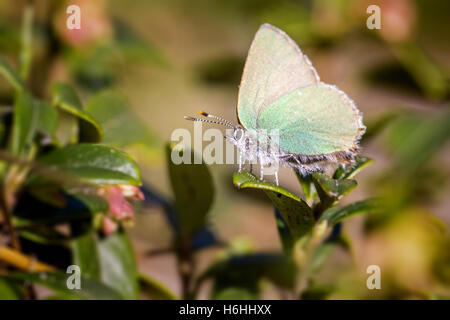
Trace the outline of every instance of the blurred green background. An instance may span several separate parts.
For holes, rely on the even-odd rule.
[[[132,111],[123,113],[123,118],[134,117],[135,126],[111,122],[104,135],[114,141],[121,137],[124,148],[132,154],[143,170],[143,180],[163,197],[172,198],[164,148],[175,128],[194,128],[183,117],[202,109],[236,123],[235,110],[239,83],[248,48],[259,25],[268,22],[287,32],[309,57],[324,82],[336,85],[352,98],[363,113],[368,130],[362,142],[362,154],[375,160],[358,177],[358,187],[343,203],[347,203],[373,196],[383,197],[390,209],[385,214],[355,217],[344,222],[343,229],[351,244],[351,249],[337,248],[315,278],[334,287],[331,298],[450,298],[450,239],[448,229],[450,222],[450,150],[448,142],[450,135],[450,46],[449,1],[393,0],[367,1],[363,0],[309,1],[232,0],[224,1],[200,0],[130,0],[93,1],[85,0],[61,1],[36,1],[33,65],[31,83],[34,92],[46,96],[53,81],[64,80],[75,84],[85,102],[89,95],[104,89],[112,90],[130,104]],[[211,171],[216,191],[213,206],[208,215],[209,225],[219,239],[245,251],[282,251],[270,201],[255,192],[242,192],[233,188],[231,177],[237,168],[233,165],[211,165]],[[129,230],[140,270],[159,280],[178,294],[181,290],[175,254],[170,251],[171,233],[163,208],[157,204],[137,206],[134,226]],[[0,0],[0,53],[12,56],[18,52],[24,1]],[[65,6],[78,3],[82,14],[82,29],[75,33],[65,28]],[[197,273],[201,273],[217,256],[221,246],[213,246],[195,253]],[[373,264],[379,265],[382,272],[382,290],[367,290],[366,285],[366,267]],[[368,30],[366,9],[372,3],[381,7],[381,30]],[[281,186],[300,194],[300,188],[294,173],[289,169],[283,169],[280,176]],[[262,298],[284,298],[269,282],[263,282]],[[7,84],[0,78],[0,98],[6,96]],[[200,292],[200,298],[209,298],[207,284]],[[134,136],[138,137],[131,145],[125,140]]]

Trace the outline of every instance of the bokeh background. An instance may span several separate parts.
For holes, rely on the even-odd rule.
[[[316,277],[318,281],[334,286],[331,298],[450,298],[450,240],[448,230],[450,223],[450,150],[448,142],[450,135],[449,83],[450,57],[449,19],[450,3],[446,1],[398,0],[338,0],[334,1],[314,0],[234,0],[222,1],[200,0],[109,0],[87,0],[55,1],[36,1],[36,22],[39,26],[36,32],[32,87],[45,95],[53,81],[64,80],[72,83],[81,91],[83,100],[96,92],[108,88],[127,97],[137,127],[112,125],[110,134],[125,137],[140,130],[145,133],[141,142],[124,148],[135,157],[142,169],[146,188],[162,199],[172,199],[164,148],[174,129],[185,128],[192,131],[192,123],[184,120],[183,115],[194,115],[200,108],[236,123],[235,109],[240,79],[247,52],[254,34],[261,23],[270,23],[286,31],[309,57],[324,82],[337,85],[355,101],[362,112],[368,130],[362,142],[362,154],[375,161],[357,176],[358,188],[342,204],[380,195],[390,206],[389,214],[355,217],[344,222],[342,231],[350,241],[351,249],[337,248]],[[213,205],[208,216],[209,228],[221,242],[238,249],[256,252],[282,251],[271,202],[259,193],[235,190],[231,176],[237,169],[235,165],[211,165],[210,169],[216,190]],[[175,292],[181,293],[176,257],[171,248],[171,230],[162,204],[151,197],[136,207],[135,226],[128,228],[140,270],[159,280]],[[0,50],[5,56],[17,53],[24,1],[0,0]],[[196,274],[200,273],[218,257],[224,244],[211,246],[195,252]],[[67,4],[79,4],[82,15],[82,29],[72,33],[65,26]],[[382,272],[382,290],[367,290],[366,285],[366,267],[373,264],[379,265]],[[381,7],[381,30],[368,30],[366,9],[372,3]],[[281,186],[301,195],[299,183],[291,170],[283,169],[280,176]],[[262,298],[284,298],[266,282]],[[208,298],[210,285],[206,284],[200,292],[200,298]],[[0,97],[7,86],[0,79]]]

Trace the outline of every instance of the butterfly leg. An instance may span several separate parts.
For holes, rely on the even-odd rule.
[[[260,181],[262,181],[264,176],[264,167],[261,161],[260,164]]]
[[[239,174],[242,170],[242,156],[243,158],[242,153],[243,152],[239,151],[239,158],[238,163],[239,161],[238,166],[238,172]]]
[[[278,170],[275,170],[274,174],[275,176],[276,185],[278,186],[279,185],[278,174]]]

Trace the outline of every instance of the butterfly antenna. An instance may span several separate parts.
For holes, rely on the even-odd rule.
[[[199,110],[199,114],[204,116],[208,118],[212,118],[217,120],[223,123],[228,125],[229,127],[236,128],[231,122],[227,120],[222,118],[208,113],[202,110]]]
[[[217,124],[221,125],[234,129],[235,127],[227,123],[218,121],[204,119],[200,118],[196,118],[189,116],[184,116],[184,119],[192,121],[196,121],[208,123]]]

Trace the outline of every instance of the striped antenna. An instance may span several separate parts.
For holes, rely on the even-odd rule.
[[[196,118],[189,116],[184,116],[184,119],[192,121],[196,121],[208,123],[217,124],[225,126],[230,128],[234,129],[236,128],[228,123],[217,121],[204,119],[200,118]]]
[[[217,120],[225,124],[228,124],[229,127],[236,128],[231,122],[227,120],[222,118],[208,113],[202,110],[199,110],[199,114],[209,118],[212,118]]]

